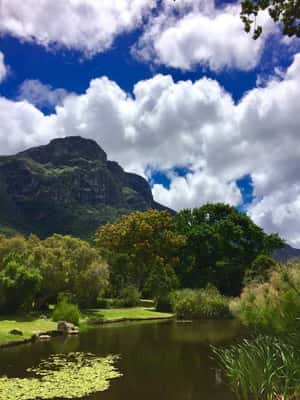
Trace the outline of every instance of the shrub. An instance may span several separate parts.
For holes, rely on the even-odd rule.
[[[98,297],[97,300],[97,307],[104,309],[109,309],[111,304],[110,299],[104,298],[102,297]]]
[[[300,261],[295,261],[285,266],[283,266],[271,272],[269,281],[265,283],[253,283],[244,288],[240,298],[234,300],[230,303],[230,307],[233,313],[247,325],[252,325],[264,331],[275,333],[295,333],[299,332],[300,328]]]
[[[66,321],[74,324],[77,325],[79,324],[80,316],[80,311],[77,305],[70,303],[65,299],[62,299],[55,307],[52,315],[52,319],[55,321]]]
[[[295,400],[298,398],[296,393],[299,389],[300,373],[300,356],[294,347],[277,338],[264,336],[260,336],[253,340],[243,340],[241,344],[234,345],[226,349],[214,349],[214,352],[224,372],[230,386],[240,400],[267,400],[286,399]]]
[[[138,305],[140,300],[140,293],[136,288],[132,287],[126,287],[128,288],[124,288],[121,292],[120,299],[121,297],[121,305],[125,307],[134,307]]]
[[[169,294],[165,294],[167,295],[157,297],[155,301],[155,307],[157,311],[164,312],[172,312],[172,303],[171,298]]]
[[[205,289],[199,289],[195,290],[189,289],[180,290],[175,292],[171,295],[171,299],[173,310],[176,314],[177,318],[182,319],[218,319],[229,318],[232,316],[229,308],[229,299],[220,294],[216,288],[210,286]]]

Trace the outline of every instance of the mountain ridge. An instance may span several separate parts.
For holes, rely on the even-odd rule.
[[[144,211],[151,208],[161,210],[173,211],[154,201],[149,183],[141,176],[131,173],[125,172],[117,162],[108,160],[105,152],[93,139],[86,139],[79,136],[71,136],[64,138],[52,139],[49,144],[31,148],[11,156],[0,156],[0,224],[4,227],[25,233],[34,233],[41,237],[49,236],[54,233],[70,234],[84,238],[91,237],[98,226],[111,221],[120,216],[133,211]]]

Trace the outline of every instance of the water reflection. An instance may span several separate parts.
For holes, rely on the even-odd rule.
[[[78,337],[62,338],[57,338],[49,342],[4,349],[0,353],[0,375],[6,374],[10,376],[21,376],[26,368],[37,365],[42,358],[47,358],[50,354],[76,351],[91,352],[101,356],[112,354],[121,354],[119,367],[124,376],[113,383],[110,389],[106,392],[99,393],[86,397],[85,400],[119,400],[123,399],[138,400],[162,399],[171,400],[231,400],[235,399],[221,380],[209,346],[211,344],[218,345],[229,344],[242,333],[240,325],[235,321],[202,321],[189,324],[178,324],[174,322],[150,322],[107,325],[83,334]]]

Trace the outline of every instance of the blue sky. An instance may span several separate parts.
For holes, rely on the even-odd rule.
[[[0,22],[0,63],[0,147],[3,154],[13,153],[30,146],[46,143],[54,137],[78,134],[95,139],[109,155],[128,170],[142,174],[148,178],[156,200],[176,209],[199,206],[208,201],[223,201],[236,206],[248,214],[267,231],[277,231],[292,245],[300,247],[300,183],[297,173],[299,165],[300,103],[300,70],[299,39],[283,40],[278,27],[265,15],[260,16],[264,31],[263,37],[256,42],[244,32],[239,16],[239,4],[235,2],[215,2],[208,0],[122,0],[118,2],[87,0],[66,1],[62,4],[46,1],[38,6],[31,0],[23,4],[20,0],[3,0],[3,16]]]

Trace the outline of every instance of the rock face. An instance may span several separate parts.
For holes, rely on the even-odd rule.
[[[95,141],[76,136],[52,140],[48,145],[32,148],[12,156],[0,156],[0,226],[20,231],[24,233],[34,233],[42,237],[48,236],[54,233],[69,234],[86,238],[90,237],[98,226],[104,223],[112,221],[117,217],[138,210],[142,211],[152,208],[161,210],[166,208],[154,201],[148,182],[140,176],[126,172],[115,162],[107,160],[107,155],[98,145]]]

